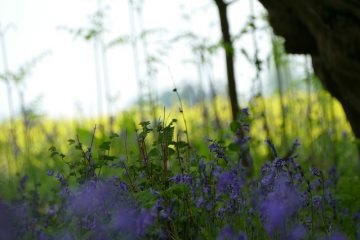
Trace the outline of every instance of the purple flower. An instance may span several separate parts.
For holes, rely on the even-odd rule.
[[[241,111],[247,118],[249,115],[249,108],[245,108],[241,109]]]
[[[122,181],[120,181],[119,186],[119,187],[121,190],[126,192],[127,190],[128,192],[128,187],[126,183]]]
[[[250,130],[250,124],[248,123],[242,123],[242,130],[249,132]]]
[[[11,206],[0,201],[0,239],[22,239],[22,237],[25,233],[28,228],[29,230],[28,224],[29,226],[29,221],[27,209],[24,206],[20,205]]]
[[[206,210],[210,211],[211,209],[212,211],[215,205],[213,201],[209,201],[206,205]]]
[[[63,240],[74,240],[75,238],[69,233],[67,232],[65,233],[61,236],[58,238],[56,239]]]
[[[202,189],[203,193],[209,195],[211,194],[211,190],[210,186],[204,186]]]
[[[20,190],[24,190],[25,188],[26,183],[29,177],[26,175],[22,177],[20,181],[19,186]]]
[[[265,142],[270,148],[272,152],[274,157],[277,158],[278,156],[275,146],[273,144],[270,139],[266,139]]]
[[[93,216],[89,216],[89,215],[87,216],[82,218],[81,220],[81,224],[84,229],[90,230],[95,228],[96,226],[96,220]]]
[[[223,220],[225,212],[227,211],[226,207],[221,207],[217,212],[217,216],[222,220]]]
[[[153,208],[155,209],[153,210],[160,211],[162,208],[163,210],[163,205],[162,205],[164,200],[161,198],[160,199],[159,198]]]
[[[322,208],[323,206],[322,202],[322,198],[319,196],[314,196],[313,199],[313,203],[314,207],[318,208]]]
[[[154,220],[152,215],[147,210],[143,209],[142,208],[139,212],[136,208],[128,207],[124,207],[118,211],[114,218],[114,228],[121,231],[122,233],[132,237],[134,238],[137,237],[144,236],[148,228],[152,225]]]
[[[226,159],[224,147],[219,144],[219,143],[214,140],[209,139],[209,140],[211,143],[208,148],[209,148],[210,152],[214,153],[216,158],[220,158],[225,160],[227,163],[227,157]]]
[[[40,240],[50,240],[51,238],[44,233],[45,232],[40,231],[35,235],[37,235],[37,239]]]
[[[334,233],[329,237],[324,239],[327,240],[347,240],[347,237],[340,233]]]
[[[289,235],[288,239],[296,240],[300,240],[305,239],[305,238],[307,234],[306,228],[302,225],[298,225],[294,227],[291,231],[290,235]]]
[[[231,171],[227,171],[223,173],[218,177],[217,188],[217,190],[221,193],[225,193],[226,191],[227,190],[231,188],[231,184],[232,184],[236,177],[236,175]]]
[[[190,186],[192,185],[192,176],[190,175],[182,174],[178,174],[174,176],[169,179],[172,180],[177,184],[184,183]]]
[[[218,176],[217,181],[217,185],[216,192],[217,190],[217,195],[226,194],[230,194],[232,199],[236,199],[240,193],[240,191],[244,183],[243,179],[239,176],[238,175],[236,171],[226,171],[222,173],[222,174]]]
[[[0,213],[1,211],[0,218],[0,239],[16,239],[17,233],[17,229],[15,223],[16,223],[16,219],[13,217],[12,210],[10,207],[0,202]]]
[[[295,173],[293,177],[294,181],[296,181],[300,183],[304,182],[303,181],[303,175],[300,173]]]
[[[130,202],[127,194],[117,186],[106,181],[89,181],[81,186],[81,187],[74,195],[70,200],[70,208],[75,215],[80,217],[88,215],[95,214],[104,218],[108,217],[109,213],[115,209],[115,210],[122,207]]]
[[[225,226],[220,232],[217,238],[217,240],[228,240],[233,239],[235,238],[235,234],[234,230],[230,227],[229,226]]]
[[[241,139],[239,139],[239,143],[241,144],[245,144],[246,143],[252,139],[250,136],[246,136]]]
[[[203,207],[204,203],[205,203],[204,198],[203,196],[200,196],[196,202],[196,204],[195,204],[197,208],[199,208]]]
[[[314,167],[313,167],[310,169],[312,174],[315,176],[320,177],[322,173],[320,170]]]
[[[62,175],[58,170],[56,177],[60,183],[61,182],[63,181],[63,176]]]
[[[230,226],[226,226],[224,227],[223,227],[217,237],[217,240],[247,240],[247,236],[243,233],[237,234]]]
[[[271,168],[270,173],[262,178],[261,181],[261,183],[262,187],[266,189],[266,190],[270,190],[268,189],[272,188],[274,182],[276,177],[276,170],[275,168]]]
[[[205,164],[203,159],[202,158],[199,162],[199,169],[202,174],[205,174],[206,165]]]
[[[51,217],[52,216],[56,214],[57,210],[57,206],[55,205],[51,205],[48,210],[47,213],[47,215]]]
[[[315,190],[319,188],[321,185],[321,180],[318,178],[314,180],[310,185],[311,190]]]
[[[275,158],[274,163],[273,161],[273,166],[277,169],[279,170],[282,169],[283,165],[284,165],[284,161],[283,160],[279,158]]]
[[[328,171],[329,179],[327,181],[327,185],[334,186],[336,185],[339,177],[339,175],[335,166],[331,167]]]
[[[54,170],[50,170],[50,168],[47,172],[48,177],[49,176],[53,176],[54,174]]]
[[[302,201],[301,195],[291,186],[285,176],[281,175],[276,180],[274,183],[274,188],[272,192],[268,193],[260,204],[260,211],[264,221],[265,228],[270,235],[271,235],[277,230],[284,226],[284,223],[298,210],[301,205]]]
[[[168,210],[167,209],[163,209],[161,210],[160,210],[159,214],[162,219],[168,219],[170,216],[170,214]]]
[[[360,211],[356,212],[353,216],[353,220],[356,221],[360,221]]]

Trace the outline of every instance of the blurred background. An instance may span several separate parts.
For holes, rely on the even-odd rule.
[[[218,21],[216,7],[212,1],[136,1],[65,1],[57,2],[37,0],[33,2],[17,0],[13,1],[4,0],[1,4],[2,58],[2,72],[19,73],[23,68],[26,73],[16,87],[13,81],[12,91],[21,87],[25,105],[37,104],[37,111],[52,117],[74,117],[80,114],[89,117],[116,113],[127,108],[146,92],[152,90],[156,96],[173,89],[173,81],[178,85],[203,85],[204,90],[208,90],[208,84],[199,78],[199,65],[203,54],[204,59],[216,67],[212,68],[213,79],[217,89],[223,90],[226,77],[222,52],[215,49],[221,37]],[[241,50],[246,49],[251,56],[254,51],[251,36],[244,36],[236,42],[239,55],[236,59],[236,73],[239,80],[238,93],[246,99],[250,97],[251,80],[255,74],[255,70],[245,56],[241,56]],[[229,18],[233,35],[240,35],[249,22],[251,14],[249,1],[238,1],[230,9]],[[271,42],[265,28],[266,22],[261,18],[265,16],[265,10],[257,3],[254,7],[254,12],[258,17],[257,22],[262,30],[255,33],[261,42],[258,51],[261,58],[265,59],[271,52]],[[9,118],[10,107],[5,104],[1,109],[1,119]],[[1,94],[1,102],[7,102],[6,82],[2,81]],[[19,113],[19,100],[14,92],[13,100],[14,115]]]
[[[203,154],[207,154],[207,137],[226,141],[230,139],[228,127],[231,121],[231,109],[227,89],[228,81],[222,34],[217,6],[212,0],[97,0],[59,1],[37,0],[0,0],[0,103],[0,164],[6,177],[29,175],[37,176],[35,182],[47,177],[37,173],[60,167],[60,163],[49,157],[48,147],[55,146],[62,150],[67,149],[67,140],[77,137],[89,145],[93,128],[96,123],[99,130],[96,141],[100,142],[112,133],[133,133],[141,120],[155,121],[170,118],[187,119],[178,122],[179,130],[184,130],[186,122],[190,140]],[[314,76],[309,56],[286,55],[283,46],[284,40],[274,35],[268,23],[266,10],[256,1],[232,1],[228,8],[228,17],[233,46],[237,98],[241,108],[249,108],[251,119],[251,146],[255,167],[266,160],[270,154],[263,140],[271,139],[284,156],[297,138],[301,143],[301,161],[325,167],[336,166],[349,172],[356,163],[356,150],[355,141],[340,105],[322,87],[318,79]],[[123,147],[115,151],[121,152]]]

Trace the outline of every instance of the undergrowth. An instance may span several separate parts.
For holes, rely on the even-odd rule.
[[[360,182],[357,177],[342,176],[335,166],[325,170],[301,161],[301,141],[297,139],[292,142],[284,155],[277,151],[277,146],[268,138],[263,143],[269,151],[268,157],[252,171],[241,165],[242,152],[246,145],[253,145],[249,132],[252,121],[248,114],[249,109],[243,109],[238,121],[229,125],[229,137],[221,139],[206,139],[207,155],[197,149],[187,138],[188,132],[177,128],[177,120],[165,117],[157,122],[142,121],[133,132],[126,129],[118,133],[112,133],[100,142],[95,141],[98,129],[94,126],[85,145],[79,135],[68,141],[69,149],[65,154],[55,146],[49,147],[49,157],[59,164],[42,173],[36,172],[47,178],[46,182],[52,182],[50,190],[41,195],[41,184],[35,181],[31,184],[32,176],[23,176],[17,186],[17,194],[0,203],[0,239],[7,239],[352,239],[359,238],[360,220],[359,190],[355,187]],[[247,134],[241,137],[236,133],[242,128]],[[350,182],[352,186],[344,186]]]

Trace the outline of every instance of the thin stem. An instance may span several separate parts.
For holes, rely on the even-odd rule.
[[[144,85],[141,78],[140,73],[141,72],[140,65],[139,57],[137,40],[135,22],[134,9],[134,5],[133,0],[129,0],[128,2],[129,12],[130,34],[130,40],[132,48],[133,59],[134,63],[134,67],[135,79],[136,79],[139,90],[138,98],[139,100],[139,108],[141,121],[144,121],[144,111],[143,106],[144,102],[143,97],[143,89]]]
[[[280,105],[282,120],[281,126],[282,132],[282,144],[284,147],[287,142],[286,133],[286,113],[284,95],[284,89],[283,82],[284,82],[281,71],[281,67],[282,63],[281,64],[282,57],[282,53],[279,48],[279,44],[280,44],[275,37],[276,36],[272,36],[273,55],[274,59],[275,66],[277,79],[277,84],[279,97],[280,101]]]
[[[130,184],[132,187],[134,192],[137,192],[138,190],[135,185],[133,181],[128,168],[126,163],[124,163],[125,171],[126,171],[126,175],[128,176]],[[127,162],[129,162],[128,152],[127,137],[127,128],[125,131],[125,139],[124,143],[125,147],[126,161]]]
[[[99,41],[97,35],[94,39],[94,51],[95,69],[96,76],[97,94],[98,116],[100,122],[103,112],[102,105],[102,88],[100,70],[100,59],[99,55],[98,48]]]
[[[181,98],[176,86],[175,82],[171,73],[170,69],[169,68],[169,72],[171,79],[173,82],[174,87],[173,92],[175,92],[177,96],[179,103],[180,107],[179,105],[179,112],[181,113],[183,120],[185,128],[185,133],[188,146],[189,144],[189,137],[187,124],[184,112],[184,110]]]
[[[261,118],[262,116],[264,122],[263,125],[268,139],[272,139],[271,138],[270,130],[266,114],[266,104],[262,93],[263,91],[262,83],[260,75],[261,71],[261,62],[258,55],[259,51],[256,35],[256,30],[257,30],[255,22],[255,14],[253,0],[249,0],[250,16],[252,22],[251,33],[254,49],[254,59],[253,59],[256,71],[256,75],[255,79],[258,84],[258,93],[256,94],[259,98],[261,102],[262,107]]]

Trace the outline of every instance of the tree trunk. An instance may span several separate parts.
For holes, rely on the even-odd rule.
[[[335,97],[339,100],[343,107],[354,134],[360,140],[360,27],[360,2],[356,0],[328,0],[324,1],[304,0],[259,0],[268,10],[269,21],[275,33],[285,38],[285,47],[288,53],[305,54],[310,54],[315,72],[327,90]],[[360,143],[358,147],[360,151]]]
[[[237,121],[240,108],[238,102],[236,88],[236,82],[234,68],[234,49],[231,37],[229,24],[227,16],[227,3],[222,0],[214,0],[217,6],[219,14],[222,34],[222,42],[225,53],[226,61],[226,65],[228,85],[228,93],[230,100],[233,121]],[[241,151],[239,154],[241,165],[247,168],[249,176],[251,174],[253,169],[252,160],[248,144],[246,143],[240,143],[241,147]],[[239,130],[239,138],[244,139],[246,134],[242,126]]]
[[[239,106],[237,97],[236,86],[236,82],[234,68],[234,49],[230,33],[230,29],[228,20],[227,15],[227,4],[222,0],[214,0],[217,6],[219,14],[222,34],[222,41],[223,47],[225,51],[226,61],[226,66],[228,85],[228,93],[230,100],[232,115],[233,121],[237,120],[237,118],[239,111]]]

